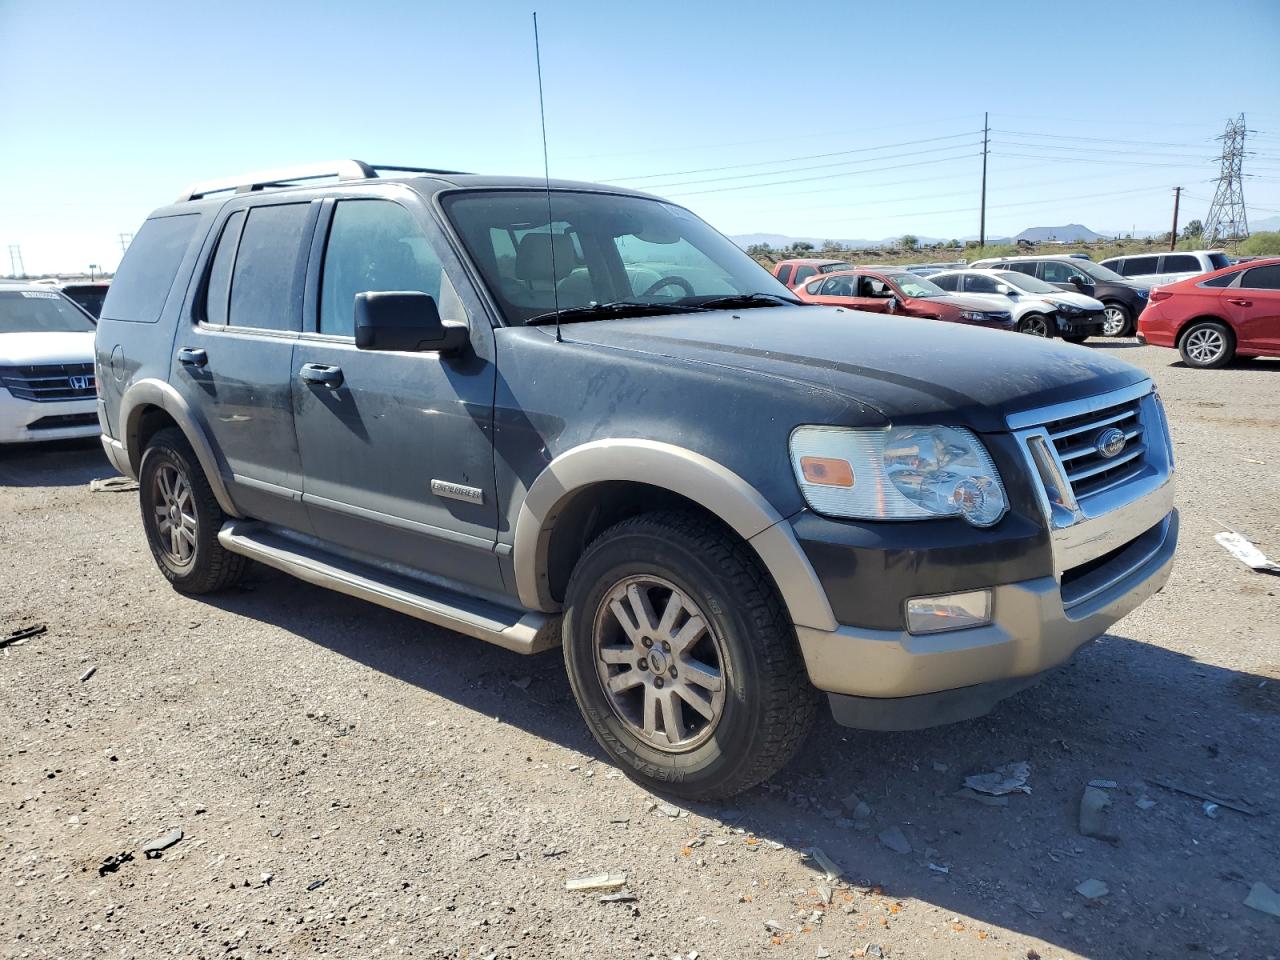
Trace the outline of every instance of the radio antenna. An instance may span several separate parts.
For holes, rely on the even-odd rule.
[[[540,50],[536,10],[532,15],[534,32],[542,141],[544,160],[544,178],[547,202],[549,246],[551,266],[551,281],[556,322],[556,342],[563,342],[560,324],[560,313],[555,256],[555,238],[552,208],[552,195],[549,174],[549,165],[545,117]]]

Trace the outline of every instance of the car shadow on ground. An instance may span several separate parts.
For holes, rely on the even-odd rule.
[[[989,716],[941,728],[901,733],[860,732],[836,726],[824,709],[806,745],[784,775],[729,802],[682,805],[798,851],[819,846],[857,886],[844,897],[914,898],[975,921],[1026,934],[1088,956],[1168,956],[1209,949],[1215,955],[1251,956],[1276,921],[1240,906],[1252,881],[1276,882],[1277,837],[1268,825],[1278,801],[1270,759],[1280,733],[1280,664],[1263,677],[1213,666],[1149,643],[1108,634],[1038,685],[1003,703]],[[207,599],[219,608],[264,621],[415,687],[607,763],[577,714],[558,650],[527,658],[313,586],[255,565],[246,589]],[[957,794],[966,776],[1025,759],[1031,763],[1030,794],[1016,793],[993,806]],[[1116,842],[1081,836],[1076,822],[1082,791],[1092,779],[1115,781],[1106,823]],[[1156,784],[1156,780],[1244,807],[1252,816],[1221,805],[1206,812],[1202,799]],[[1085,900],[1074,888],[1088,879],[1102,880],[1111,891],[1101,900]],[[878,836],[896,826],[912,849],[893,853]],[[857,817],[858,799],[871,811]]]
[[[0,444],[0,487],[47,487],[87,485],[91,479],[116,476],[117,472],[107,459],[98,437],[75,440],[53,441],[28,444]]]

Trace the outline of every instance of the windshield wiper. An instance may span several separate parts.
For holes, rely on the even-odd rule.
[[[635,316],[674,314],[696,311],[702,309],[700,305],[689,305],[678,303],[664,303],[629,301],[613,301],[582,306],[570,307],[537,315],[525,321],[525,325],[540,325],[559,322],[564,323],[577,321]]]
[[[754,293],[717,296],[697,301],[697,306],[708,309],[768,307],[787,305],[802,305],[803,301],[772,294],[758,292]]]

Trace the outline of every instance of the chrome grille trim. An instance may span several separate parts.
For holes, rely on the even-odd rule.
[[[0,385],[6,388],[17,399],[40,402],[51,402],[95,398],[96,390],[94,363],[44,364],[0,367]],[[74,385],[72,378],[84,378],[85,386],[81,387]]]

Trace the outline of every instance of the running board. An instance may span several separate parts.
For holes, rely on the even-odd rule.
[[[227,550],[247,557],[311,583],[346,594],[523,654],[534,654],[559,645],[558,619],[542,613],[516,610],[333,553],[288,537],[256,521],[230,520],[218,532],[219,543]]]

